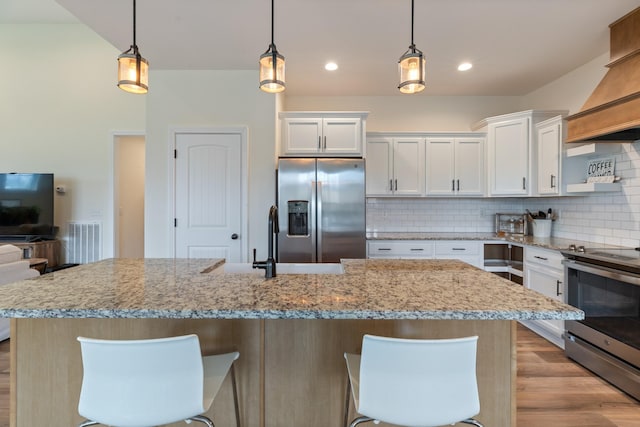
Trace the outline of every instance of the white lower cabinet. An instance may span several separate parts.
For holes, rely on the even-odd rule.
[[[563,257],[561,253],[557,251],[533,247],[525,247],[525,260],[524,267],[526,287],[561,302],[566,302],[564,280],[564,272],[562,264]],[[560,347],[564,349],[564,343],[562,337],[564,330],[564,320],[536,320],[534,321],[523,321],[522,323]]]
[[[474,241],[453,240],[455,241],[435,241],[435,258],[440,259],[456,259],[462,261],[479,268],[483,268],[483,258],[480,249],[482,243]]]
[[[390,240],[377,240],[375,241],[368,241],[367,246],[367,250],[368,258],[389,259],[430,259],[434,257],[434,245],[433,241],[428,241],[420,240],[416,241],[412,240],[402,240],[398,241]]]
[[[368,258],[389,259],[457,259],[477,267],[482,268],[483,260],[480,248],[482,243],[475,241],[453,240],[454,241],[430,240],[370,240],[367,248]]]

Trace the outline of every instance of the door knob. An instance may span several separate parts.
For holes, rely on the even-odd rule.
[[[233,240],[237,240],[239,236],[237,235],[239,234],[234,233],[231,235],[231,239]]]

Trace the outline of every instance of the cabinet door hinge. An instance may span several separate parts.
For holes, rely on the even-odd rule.
[[[174,149],[174,159],[177,159],[177,149]]]
[[[174,227],[177,227],[177,218],[174,218]]]

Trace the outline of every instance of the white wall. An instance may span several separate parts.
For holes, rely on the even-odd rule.
[[[113,252],[113,214],[111,195],[113,131],[140,131],[144,130],[145,98],[125,93],[116,87],[116,59],[120,52],[82,24],[57,24],[53,25],[31,24],[12,25],[2,24],[0,28],[0,56],[2,64],[0,71],[0,172],[51,172],[55,174],[55,182],[66,186],[67,194],[55,196],[55,222],[60,228],[59,237],[65,237],[67,221],[100,221],[103,225],[103,256],[110,257]]]
[[[578,112],[589,96],[606,73],[607,69],[605,66],[608,62],[610,54],[606,53],[576,69],[521,98],[520,109],[524,110],[531,109],[545,109],[549,110],[554,109],[564,109],[569,110],[571,115]]]
[[[345,111],[370,111],[367,120],[367,131],[469,131],[472,124],[487,117],[518,111],[521,97],[495,96],[447,96],[399,95],[397,96],[315,97],[308,97],[286,96],[284,108],[289,111],[304,110],[317,111],[330,110]]]
[[[179,128],[244,127],[248,128],[249,176],[249,249],[257,247],[259,259],[267,256],[267,223],[268,209],[275,201],[275,124],[277,97],[258,90],[258,71],[250,71],[155,71],[150,76],[150,90],[147,96],[147,111],[145,221],[145,257],[173,257],[172,239],[173,231],[172,223],[173,209],[170,191],[173,185],[173,179],[170,175],[173,143],[170,139],[170,130]]]

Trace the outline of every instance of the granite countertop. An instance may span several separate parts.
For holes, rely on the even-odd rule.
[[[59,318],[224,318],[279,319],[497,319],[506,320],[549,319],[582,319],[583,312],[492,274],[455,260],[343,260],[344,274],[332,275],[294,274],[265,279],[262,271],[251,274],[229,274],[215,269],[225,261],[200,259],[109,259],[95,263],[83,265],[0,287],[0,317]]]
[[[467,240],[490,241],[501,241],[530,246],[535,246],[548,249],[557,250],[567,249],[572,244],[578,246],[593,247],[595,243],[553,237],[545,238],[540,238],[532,236],[512,235],[508,235],[499,236],[492,232],[480,233],[446,232],[439,233],[433,232],[367,232],[366,236],[367,240]],[[597,244],[598,247],[617,248],[621,246],[601,244]]]

